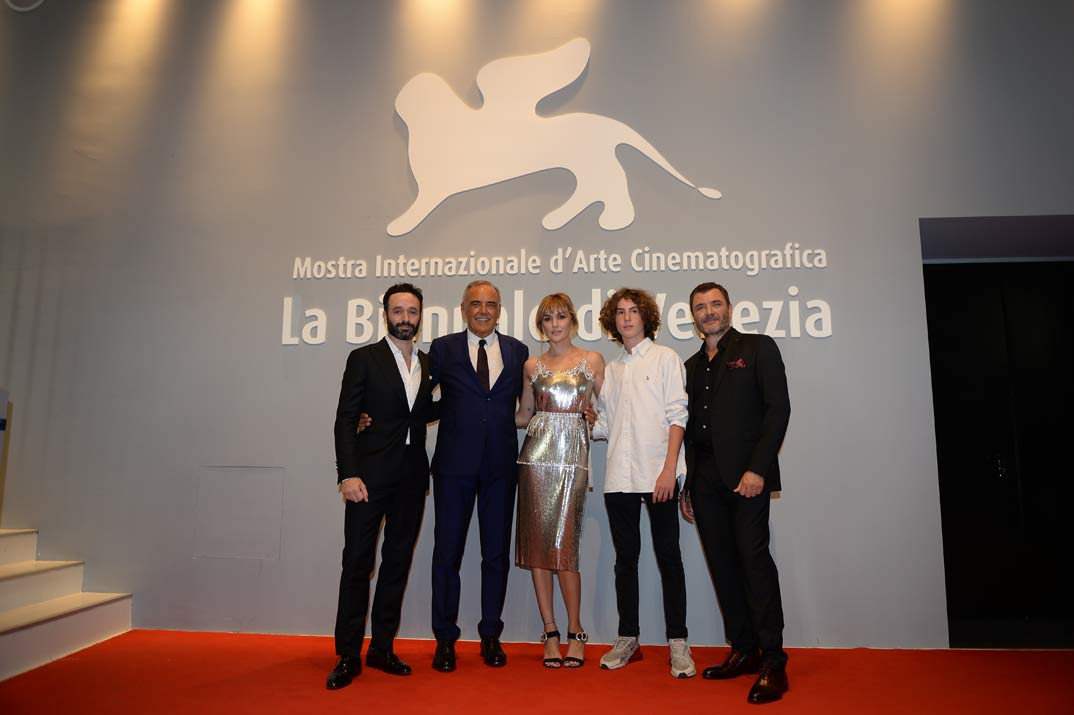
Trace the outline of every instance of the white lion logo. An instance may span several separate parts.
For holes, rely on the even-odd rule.
[[[605,230],[618,230],[631,224],[636,214],[628,191],[626,174],[615,155],[615,148],[623,143],[638,149],[675,178],[714,200],[722,195],[715,189],[698,187],[683,176],[640,134],[621,122],[596,114],[574,113],[550,117],[538,117],[535,106],[543,98],[571,84],[583,73],[591,54],[589,41],[578,37],[556,49],[542,54],[498,59],[484,66],[476,76],[484,105],[475,110],[464,104],[441,77],[427,72],[414,77],[399,91],[394,108],[409,128],[409,164],[418,185],[418,195],[410,207],[386,227],[391,236],[405,235],[426,218],[442,201],[455,194],[553,168],[564,168],[575,174],[576,189],[566,203],[545,215],[541,224],[548,230],[559,229],[596,201],[604,203],[598,224]]]

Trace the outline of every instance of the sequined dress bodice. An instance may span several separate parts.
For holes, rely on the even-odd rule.
[[[534,391],[536,412],[565,413],[573,413],[580,414],[591,398],[594,386],[593,373],[584,357],[575,367],[568,370],[548,370],[539,359],[530,385]]]

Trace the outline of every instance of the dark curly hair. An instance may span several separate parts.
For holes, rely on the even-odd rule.
[[[651,339],[655,339],[655,335],[661,324],[659,308],[652,294],[641,289],[621,288],[612,295],[603,305],[600,312],[600,321],[602,326],[612,337],[617,342],[622,344],[622,337],[616,328],[615,320],[616,312],[619,302],[623,300],[628,300],[634,303],[638,308],[644,324],[644,330],[645,336]]]

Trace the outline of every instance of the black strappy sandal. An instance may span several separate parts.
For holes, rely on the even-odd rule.
[[[579,658],[572,656],[567,656],[564,660],[564,667],[571,669],[579,668],[583,666],[585,662],[584,658]],[[568,640],[575,640],[580,642],[584,645],[589,639],[588,634],[583,630],[576,633],[568,632],[567,637]]]
[[[544,668],[557,669],[563,667],[564,660],[560,657],[546,657],[543,661]],[[550,631],[542,632],[539,637],[541,644],[545,644],[548,639],[553,638],[560,639],[561,635],[558,629]]]

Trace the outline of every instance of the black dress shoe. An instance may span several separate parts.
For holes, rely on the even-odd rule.
[[[340,657],[338,662],[327,678],[326,684],[326,688],[330,690],[340,689],[350,684],[353,678],[361,674],[361,660],[359,656],[349,656],[345,655]]]
[[[770,663],[764,663],[761,668],[760,673],[748,696],[748,701],[753,704],[762,704],[779,700],[789,687],[785,666],[774,665]]]
[[[743,651],[732,649],[727,656],[725,660],[721,665],[705,668],[702,674],[703,679],[719,680],[734,678],[744,674],[757,674],[761,666],[761,657],[759,651]]]
[[[456,668],[456,658],[454,642],[444,641],[437,641],[437,644],[432,664],[433,669],[442,672],[453,672]]]
[[[370,646],[367,651],[365,664],[366,666],[376,668],[392,675],[410,675],[412,671],[411,667],[400,659],[390,650],[384,650]]]
[[[497,637],[483,637],[481,640],[480,652],[485,664],[491,667],[501,667],[505,665],[507,661],[507,657]]]

